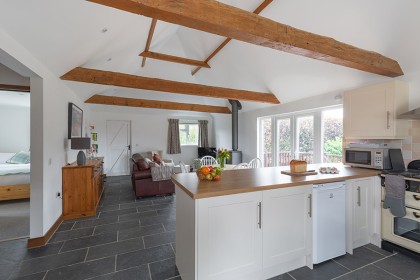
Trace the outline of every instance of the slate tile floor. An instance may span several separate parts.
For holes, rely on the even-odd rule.
[[[136,200],[133,194],[129,177],[108,177],[97,217],[77,219],[63,222],[48,244],[39,248],[26,250],[26,239],[17,240],[0,243],[0,280],[15,279],[47,280],[52,279],[88,279],[103,280],[107,279],[142,280],[181,280],[175,264],[175,196],[157,197]],[[415,280],[420,279],[420,262],[399,254],[392,254],[372,245],[368,245],[355,250],[354,255],[347,255],[319,264],[312,270],[306,267],[298,269],[272,279],[283,280],[338,279],[343,280],[352,279],[384,280],[393,279]]]

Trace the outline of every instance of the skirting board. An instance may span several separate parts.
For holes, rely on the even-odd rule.
[[[30,198],[30,184],[17,184],[19,185],[14,185],[0,186],[0,201]]]
[[[28,240],[27,247],[30,248],[38,247],[43,246],[47,244],[49,240],[63,221],[62,215],[59,216],[59,217],[49,230],[47,232],[44,236],[39,237],[35,238],[31,238]]]

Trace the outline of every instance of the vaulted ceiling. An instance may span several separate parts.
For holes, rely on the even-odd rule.
[[[55,74],[59,77],[76,67],[83,67],[124,73],[147,77],[260,92],[271,92],[283,103],[329,92],[339,92],[360,86],[390,79],[386,77],[242,42],[233,40],[209,62],[211,69],[203,68],[193,77],[190,72],[196,67],[147,58],[145,67],[141,67],[142,57],[138,56],[144,50],[152,19],[82,0],[39,0],[35,1],[17,0],[0,0],[0,27],[18,41]],[[395,1],[391,0],[348,0],[344,1],[326,0],[275,0],[259,14],[267,18],[307,31],[326,36],[363,49],[376,52],[398,61],[405,74],[401,80],[420,72],[420,32],[420,17],[416,14],[420,8],[420,2],[416,0]],[[150,47],[151,51],[203,61],[224,41],[224,37],[164,22],[158,21]],[[225,106],[226,100],[213,98],[107,86],[66,82],[84,101],[95,94],[134,98]],[[252,12],[263,0],[223,0],[221,2]],[[244,110],[274,105],[244,101]]]

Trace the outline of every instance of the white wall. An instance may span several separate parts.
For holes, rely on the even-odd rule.
[[[0,84],[14,85],[29,86],[29,82],[30,82],[28,77],[24,77],[15,72],[4,65],[0,63]]]
[[[105,157],[104,163],[105,173],[109,168],[110,162],[106,160],[107,155],[106,123],[107,120],[127,120],[131,121],[131,132],[132,154],[138,152],[145,152],[155,150],[163,150],[163,158],[168,159],[173,159],[176,164],[181,160],[186,164],[191,164],[192,160],[197,158],[197,146],[181,146],[181,154],[167,154],[167,145],[168,119],[172,118],[183,119],[208,120],[209,138],[210,147],[214,145],[213,124],[213,119],[211,115],[204,113],[182,112],[167,110],[148,109],[120,107],[116,107],[97,105],[91,105],[93,109],[91,115],[91,122],[95,127],[94,131],[98,133],[98,143],[99,155]]]
[[[16,153],[22,150],[28,151],[30,147],[30,108],[22,106],[9,106],[0,104],[0,129],[1,133],[0,142],[0,152]]]
[[[74,102],[84,110],[85,121],[89,118],[89,111],[82,102],[66,85],[59,77],[53,74],[19,43],[10,35],[0,28],[0,62],[15,71],[22,75],[25,71],[27,76],[31,77],[31,151],[31,198],[30,221],[30,238],[42,236],[47,232],[62,213],[62,202],[60,198],[56,198],[56,193],[62,189],[61,176],[61,167],[67,163],[67,156],[75,159],[75,153],[67,154],[65,146],[67,135],[67,102]]]

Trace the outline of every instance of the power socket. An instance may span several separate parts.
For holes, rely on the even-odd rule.
[[[56,195],[57,198],[61,198],[61,193],[59,192],[57,192]]]

